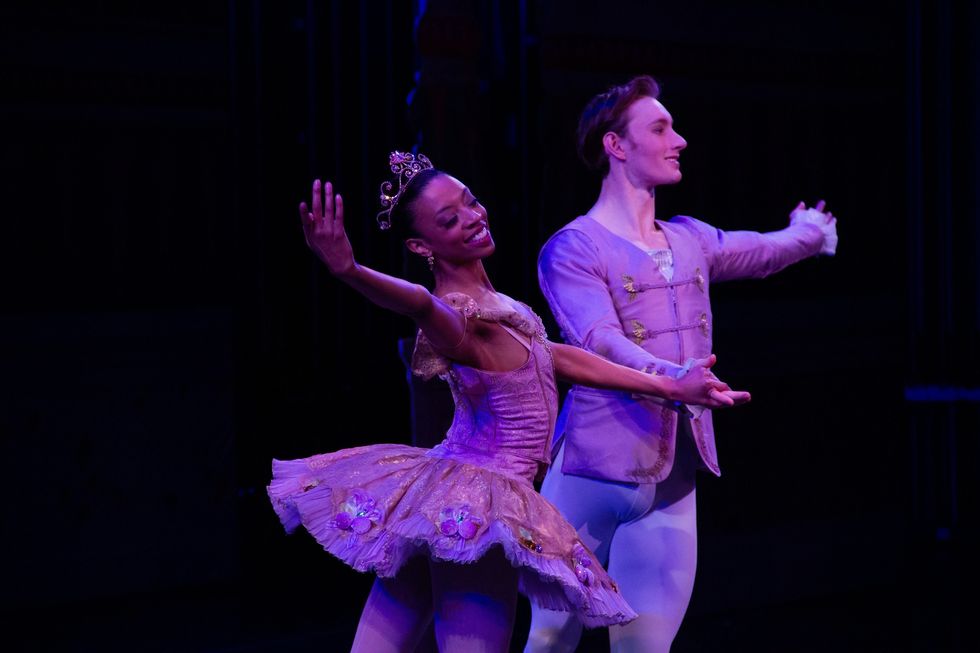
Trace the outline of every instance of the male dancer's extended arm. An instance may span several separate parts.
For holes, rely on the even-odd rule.
[[[765,233],[750,231],[725,231],[693,218],[679,215],[669,221],[675,225],[682,225],[694,232],[711,266],[710,277],[711,282],[747,278],[763,278],[779,271],[796,262],[821,253],[831,255],[835,253],[837,244],[836,219],[829,213],[824,213],[822,201],[816,209],[809,209],[800,204],[790,215],[791,224],[784,229]]]

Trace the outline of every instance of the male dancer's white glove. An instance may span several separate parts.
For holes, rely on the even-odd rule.
[[[831,212],[824,212],[825,202],[821,199],[815,208],[808,208],[802,200],[790,214],[790,224],[808,223],[816,225],[824,233],[824,241],[820,253],[829,256],[835,255],[838,241],[836,219]]]

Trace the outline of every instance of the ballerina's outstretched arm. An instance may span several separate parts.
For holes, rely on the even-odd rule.
[[[752,398],[748,392],[732,390],[728,385],[718,379],[710,370],[717,360],[714,354],[696,361],[689,371],[677,379],[667,376],[650,374],[614,363],[580,348],[569,345],[551,343],[556,373],[562,380],[581,385],[658,396],[672,401],[714,408],[733,406],[747,402]]]
[[[329,181],[323,184],[318,179],[313,182],[312,209],[303,201],[298,207],[307,244],[327,267],[332,274],[378,306],[412,318],[436,349],[451,349],[462,341],[467,321],[459,312],[431,294],[424,286],[379,272],[356,262],[344,226],[344,208],[342,196],[333,192],[333,186]]]

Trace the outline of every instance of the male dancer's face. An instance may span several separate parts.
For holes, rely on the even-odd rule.
[[[659,185],[674,184],[680,181],[682,176],[679,159],[680,152],[687,146],[686,140],[673,129],[673,120],[670,114],[658,100],[650,97],[643,97],[634,102],[627,111],[628,120],[623,145],[627,155],[626,162],[634,179],[641,179],[643,185],[651,188]]]

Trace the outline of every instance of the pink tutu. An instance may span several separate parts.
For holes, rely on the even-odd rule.
[[[588,627],[626,623],[636,616],[588,549],[582,545],[575,531],[529,483],[467,463],[428,455],[429,450],[388,443],[344,450],[297,460],[272,462],[274,478],[268,489],[274,507],[288,532],[301,525],[328,551],[358,571],[372,571],[382,577],[393,577],[410,556],[420,554],[448,562],[467,563],[480,559],[491,546],[499,545],[512,564],[519,569],[520,590],[543,608],[575,612]]]

